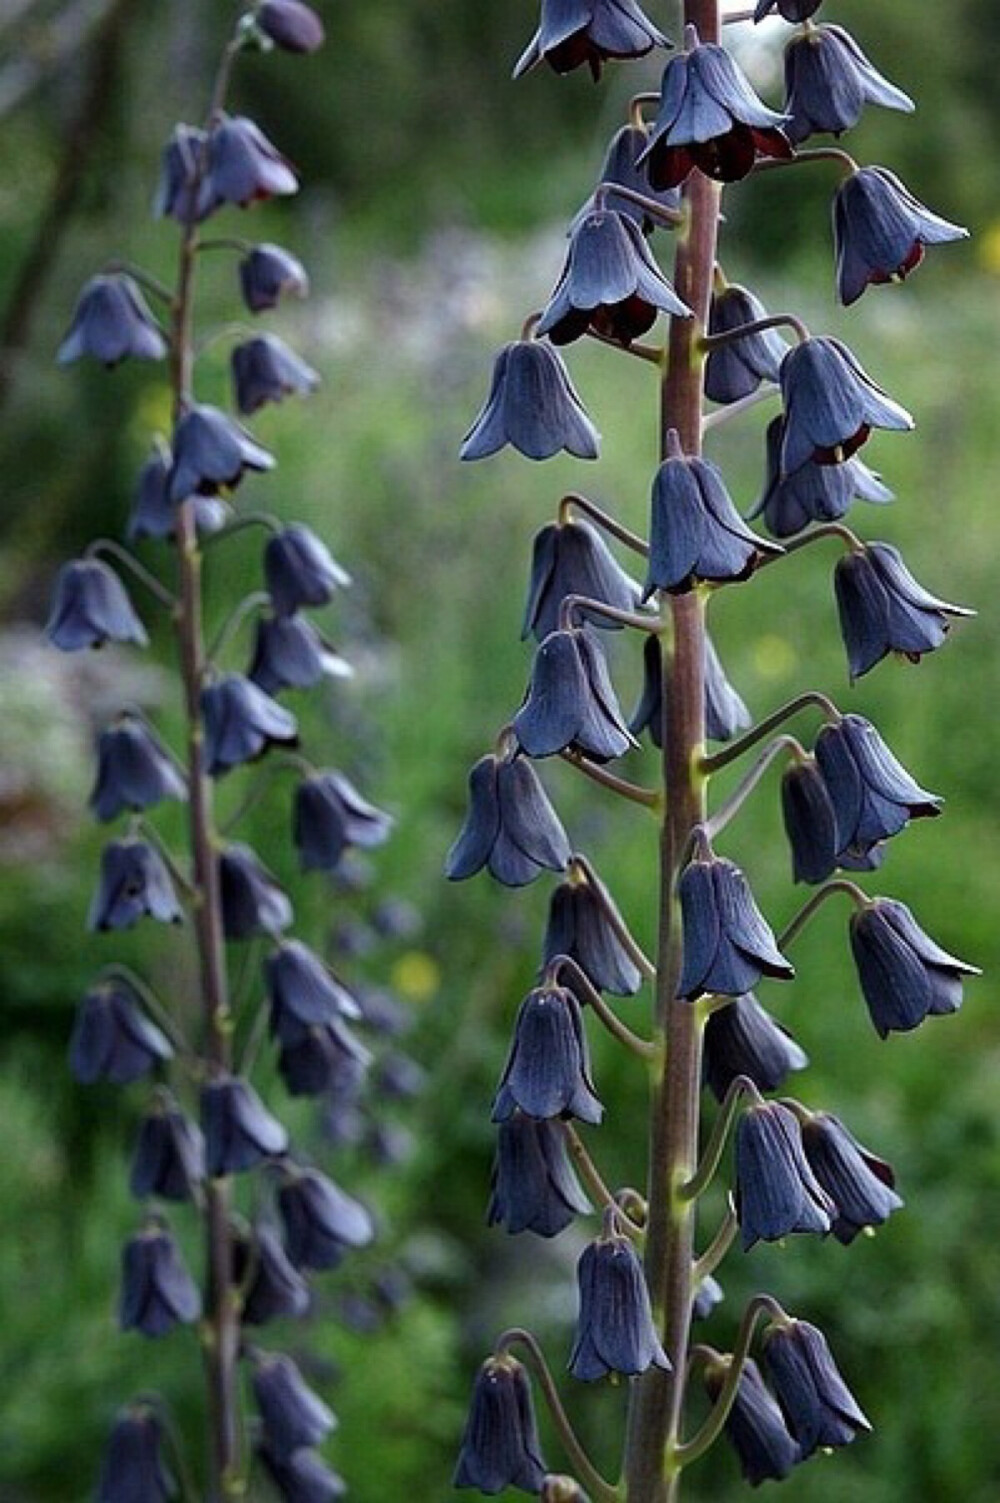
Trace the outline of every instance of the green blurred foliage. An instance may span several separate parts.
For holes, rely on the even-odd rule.
[[[548,886],[503,893],[482,878],[452,889],[438,873],[463,812],[465,773],[519,703],[531,652],[518,639],[530,537],[566,489],[582,488],[642,529],[655,456],[655,398],[648,369],[593,346],[571,352],[573,374],[606,439],[600,466],[530,465],[511,453],[463,470],[454,455],[485,388],[493,349],[546,294],[560,260],[562,223],[582,198],[630,91],[656,83],[657,64],[610,71],[600,89],[540,71],[514,89],[504,76],[534,25],[534,0],[492,10],[446,0],[429,10],[383,1],[329,11],[330,47],[317,59],[252,59],[236,95],[303,167],[308,190],[297,203],[228,219],[222,232],[285,240],[310,262],[316,297],[276,321],[326,377],[312,403],[264,413],[254,427],[280,458],[277,480],[251,482],[239,500],[311,522],[355,575],[356,589],[330,611],[329,629],[360,672],[310,705],[297,696],[309,751],[344,768],[399,816],[396,837],[376,861],[376,889],[419,904],[424,934],[359,961],[359,971],[410,996],[429,1087],[404,1120],[417,1146],[406,1165],[376,1176],[362,1155],[331,1156],[333,1173],[380,1204],[385,1236],[373,1256],[326,1281],[316,1321],[276,1335],[304,1353],[343,1421],[329,1451],[360,1503],[445,1498],[470,1372],[502,1324],[532,1323],[560,1368],[571,1337],[577,1230],[549,1245],[484,1229],[492,1135],[487,1112],[515,1009],[534,972]],[[898,543],[922,582],[983,612],[918,669],[890,662],[848,690],[830,588],[831,552],[819,546],[712,604],[712,628],[731,677],[758,714],[809,685],[872,717],[922,783],[948,795],[946,816],[902,836],[873,887],[902,897],[943,944],[987,969],[962,1014],[881,1044],[870,1030],[846,950],[846,914],[831,904],[797,947],[798,981],[761,992],[813,1058],[795,1086],[895,1163],[908,1209],[852,1250],[803,1240],[730,1258],[709,1340],[730,1341],[742,1299],[761,1286],[824,1329],[876,1427],[875,1437],[803,1469],[782,1490],[789,1502],[892,1503],[928,1498],[996,1499],[996,1344],[1000,1331],[1000,1133],[996,1109],[1000,811],[994,771],[1000,640],[993,615],[998,301],[994,157],[1000,132],[989,0],[938,8],[841,1],[830,15],[855,29],[874,60],[921,102],[915,119],[872,111],[850,145],[864,159],[893,165],[931,205],[982,230],[978,246],[943,248],[905,289],[876,289],[846,315],[834,310],[825,218],[830,177],[775,173],[730,195],[726,271],[851,343],[873,374],[919,417],[915,437],[875,439],[869,451],[900,499],[890,511],[855,514],[860,531]],[[196,1344],[190,1333],[150,1346],[113,1328],[118,1248],[136,1222],[123,1171],[143,1092],[82,1091],[66,1078],[64,1053],[75,1000],[112,948],[81,931],[102,838],[85,821],[91,735],[123,681],[177,739],[176,690],[159,674],[132,682],[124,656],[89,674],[28,656],[0,680],[0,761],[31,776],[1,805],[0,934],[4,957],[0,1183],[7,1233],[0,1241],[0,1499],[36,1503],[86,1497],[109,1416],[129,1393],[156,1383],[196,1439],[201,1405]],[[118,536],[150,431],[167,420],[158,371],[54,373],[49,362],[79,282],[111,253],[133,256],[169,278],[173,236],[146,220],[155,154],[175,115],[191,119],[228,6],[140,7],[110,122],[88,171],[84,200],[41,301],[0,437],[4,495],[0,596],[5,621],[38,623],[56,563],[100,530]],[[560,765],[542,770],[576,844],[594,855],[643,943],[653,945],[653,825]],[[0,194],[0,305],[35,230],[79,84],[70,68],[4,125],[9,152]],[[594,1063],[609,1122],[590,1142],[612,1182],[642,1181],[646,1094],[630,1065],[600,1038]],[[795,912],[773,774],[723,847],[744,865],[776,926]],[[342,914],[367,905],[297,879],[284,837],[289,788],[277,782],[244,829],[295,895],[304,938],[323,944]],[[370,1335],[345,1329],[338,1302],[397,1255],[410,1266],[420,1297]],[[712,440],[741,506],[756,498],[765,407]],[[176,937],[137,934],[112,947],[189,1008],[192,988]],[[213,629],[236,589],[256,588],[260,538],[246,533],[206,568]],[[609,1469],[618,1453],[624,1392],[569,1392],[569,1404]],[[238,317],[229,259],[205,262],[206,331]],[[723,1447],[691,1476],[691,1500],[745,1496]],[[199,391],[224,400],[228,341],[219,339],[201,358]],[[623,703],[638,690],[636,652],[617,639],[610,652]],[[248,780],[238,773],[220,790],[223,813],[238,806]],[[155,664],[169,661],[169,630],[153,622]],[[157,820],[169,840],[183,838],[176,810]],[[291,1122],[309,1137],[314,1115],[297,1106]],[[160,565],[170,552],[143,545],[143,560]],[[639,1028],[646,1003],[623,1004]],[[633,775],[656,776],[647,752]]]

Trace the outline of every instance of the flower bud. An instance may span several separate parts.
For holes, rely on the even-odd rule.
[[[256,12],[256,22],[262,32],[276,45],[284,50],[298,54],[308,54],[318,49],[324,42],[325,34],[322,22],[314,10],[300,0],[264,0]]]

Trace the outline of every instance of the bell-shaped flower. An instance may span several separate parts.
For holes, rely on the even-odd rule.
[[[682,594],[704,581],[717,582],[747,579],[764,555],[777,556],[782,551],[778,546],[758,537],[744,522],[727,491],[720,469],[710,461],[675,453],[662,462],[653,481],[651,508],[650,551],[643,599],[647,599],[658,589]]]
[[[667,1372],[672,1367],[658,1338],[642,1264],[628,1239],[611,1231],[586,1247],[578,1262],[577,1273],[580,1303],[575,1339],[569,1361],[569,1371],[580,1381],[592,1382],[611,1374],[634,1377],[654,1365]]]
[[[609,145],[599,177],[599,183],[618,185],[651,200],[667,211],[676,212],[680,207],[680,189],[671,188],[658,191],[651,188],[639,160],[648,143],[648,132],[643,126],[627,125],[618,130]],[[633,200],[615,192],[613,187],[606,190],[604,197],[605,207],[635,221],[646,235],[668,223],[668,219],[656,215]],[[590,195],[571,224],[571,231],[594,210],[594,195]]]
[[[78,1008],[69,1046],[69,1066],[74,1078],[85,1085],[104,1079],[116,1085],[126,1085],[146,1076],[160,1064],[172,1058],[175,1051],[166,1035],[146,1016],[139,998],[126,981],[116,978],[100,982],[85,995]]]
[[[274,1455],[286,1457],[301,1449],[320,1445],[336,1427],[337,1421],[332,1411],[306,1383],[299,1368],[291,1358],[280,1353],[256,1352],[252,1360],[252,1387],[257,1408],[263,1423],[264,1443]]]
[[[915,105],[909,97],[878,72],[854,39],[840,26],[820,25],[789,41],[784,53],[786,134],[796,146],[815,133],[840,134],[857,124],[865,105],[871,103],[902,112],[913,112]]]
[[[724,1290],[717,1280],[711,1275],[706,1275],[700,1281],[695,1292],[692,1307],[692,1321],[705,1321],[725,1298]]]
[[[752,724],[752,718],[743,700],[728,679],[713,643],[706,631],[705,638],[705,733],[707,739],[725,742]],[[653,745],[662,747],[663,717],[662,672],[662,650],[658,640],[650,635],[644,646],[644,676],[641,696],[629,722],[629,728],[636,737],[648,729]]]
[[[799,1446],[787,1429],[779,1406],[765,1385],[756,1362],[748,1357],[741,1371],[733,1403],[725,1422],[724,1431],[738,1458],[743,1478],[753,1487],[765,1481],[785,1479],[802,1458]],[[705,1372],[706,1389],[713,1400],[717,1398],[724,1382],[725,1372],[721,1364],[714,1364]]]
[[[325,1269],[337,1266],[347,1251],[367,1246],[373,1239],[374,1227],[368,1210],[316,1169],[288,1166],[289,1176],[278,1191],[278,1206],[284,1229],[286,1252],[297,1268]]]
[[[161,541],[175,538],[179,506],[170,500],[169,487],[172,458],[166,445],[157,440],[150,456],[140,471],[126,528],[126,535],[131,542],[145,538]],[[205,536],[217,531],[225,524],[230,512],[228,504],[216,496],[194,496],[186,498],[193,505],[196,531]]]
[[[499,1123],[509,1120],[517,1109],[534,1118],[573,1117],[592,1124],[599,1123],[604,1112],[591,1080],[589,1053],[580,1007],[572,992],[561,986],[544,986],[531,991],[519,1008],[512,1044],[493,1104],[492,1121]]]
[[[862,167],[842,181],[834,202],[834,228],[838,296],[846,306],[858,300],[868,285],[903,281],[923,260],[925,246],[966,239],[969,231],[934,214],[910,193],[896,175],[882,167]]]
[[[816,740],[815,755],[836,819],[836,852],[856,859],[867,854],[874,845],[900,832],[911,819],[938,816],[943,800],[921,788],[895,757],[874,726],[860,715],[848,714],[838,722],[825,725]]]
[[[301,262],[283,247],[267,242],[253,246],[239,265],[240,286],[244,302],[249,311],[255,314],[275,308],[286,293],[303,299],[309,292],[309,278]]]
[[[546,460],[562,450],[580,459],[596,459],[600,451],[600,436],[589,417],[558,351],[542,341],[524,339],[505,345],[496,356],[488,397],[463,441],[459,457],[466,462],[491,456],[509,443],[529,459]]]
[[[758,154],[788,160],[793,152],[782,128],[786,117],[765,107],[728,51],[717,43],[699,44],[669,61],[663,75],[659,110],[643,156],[650,183],[656,191],[682,184],[695,167],[714,181],[733,182],[749,175]]]
[[[210,131],[207,148],[206,193],[211,211],[227,203],[244,208],[272,197],[294,194],[298,189],[298,179],[294,168],[253,121],[244,116],[224,117]]]
[[[148,637],[117,574],[105,562],[92,558],[73,559],[61,568],[54,587],[49,617],[45,629],[48,639],[62,651],[76,651],[86,648],[100,648],[108,642],[132,643],[142,647],[148,645]]]
[[[123,712],[116,723],[101,733],[98,743],[98,765],[96,781],[88,802],[99,820],[109,821],[125,810],[143,810],[165,799],[187,799],[187,786],[179,766],[159,740],[154,731],[138,716]]]
[[[667,47],[671,44],[642,11],[635,0],[542,0],[539,28],[516,64],[513,76],[517,79],[544,59],[557,74],[565,74],[585,64],[596,83],[606,60],[644,57],[655,47]]]
[[[563,345],[582,337],[589,330],[627,345],[651,328],[660,310],[672,316],[691,317],[691,311],[663,276],[637,223],[631,218],[606,208],[589,212],[572,230],[566,261],[554,291],[535,330],[538,335],[548,335],[554,345]]]
[[[763,1362],[789,1429],[800,1447],[803,1460],[820,1448],[842,1447],[852,1442],[859,1432],[870,1432],[871,1426],[839,1373],[825,1338],[819,1329],[805,1321],[793,1320],[769,1325],[764,1338]]]
[[[952,618],[973,617],[975,611],[941,600],[924,589],[907,569],[898,550],[892,545],[875,541],[839,559],[835,568],[834,583],[842,637],[846,648],[852,681],[864,675],[892,651],[914,662],[942,645],[948,634]]]
[[[759,1240],[776,1242],[791,1233],[829,1233],[836,1214],[836,1204],[818,1182],[804,1154],[800,1124],[792,1111],[777,1102],[769,1101],[749,1106],[738,1122],[735,1138],[735,1206],[745,1252]]]
[[[487,1216],[488,1225],[503,1225],[510,1235],[530,1231],[547,1238],[555,1237],[568,1226],[577,1215],[589,1213],[591,1206],[578,1181],[568,1157],[564,1133],[559,1123],[546,1119],[536,1119],[516,1110],[511,1117],[499,1124],[496,1150],[491,1177],[491,1193]]]
[[[293,524],[272,535],[266,545],[263,558],[264,578],[274,611],[279,616],[288,617],[303,607],[319,607],[329,603],[337,591],[350,585],[350,575],[335,561],[324,543],[313,530],[302,524]]]
[[[750,990],[764,975],[783,980],[792,979],[795,970],[777,949],[773,933],[760,913],[743,872],[733,862],[713,856],[694,860],[685,867],[678,884],[683,936],[683,968],[676,995],[693,1000],[705,992],[739,996]]]
[[[808,1067],[808,1057],[790,1033],[763,1008],[751,992],[735,998],[729,1005],[712,1012],[706,1021],[704,1037],[704,1078],[716,1099],[721,1102],[733,1081],[740,1076],[748,1077],[761,1092],[775,1091],[790,1074]]]
[[[74,310],[69,330],[58,351],[58,364],[67,364],[89,355],[109,368],[129,357],[148,360],[161,360],[167,352],[167,343],[135,280],[125,273],[96,275],[84,285]]]
[[[784,419],[779,416],[769,423],[766,434],[766,461],[764,490],[748,519],[762,516],[771,535],[783,539],[799,533],[811,523],[836,521],[845,516],[855,498],[875,504],[884,504],[893,500],[893,493],[857,455],[838,464],[820,463],[811,458],[790,474],[782,474],[781,458],[784,441]]]
[[[528,1376],[522,1364],[507,1353],[487,1359],[476,1375],[453,1483],[454,1488],[474,1488],[488,1495],[494,1495],[511,1486],[530,1494],[539,1493],[547,1469],[542,1459]]]
[[[296,615],[263,616],[258,620],[247,678],[267,695],[274,695],[287,688],[303,689],[313,687],[324,678],[349,678],[353,676],[353,668],[304,616]]]
[[[836,815],[824,777],[813,757],[794,761],[784,772],[781,785],[781,801],[784,826],[791,850],[793,881],[814,884],[823,883],[837,867],[838,840]]]
[[[279,1318],[299,1318],[307,1312],[310,1302],[308,1283],[289,1260],[275,1231],[261,1222],[253,1227],[250,1239],[236,1242],[234,1262],[236,1280],[241,1283],[250,1277],[243,1296],[241,1319],[246,1325],[262,1325]]]
[[[283,1503],[337,1503],[347,1496],[346,1482],[313,1451],[304,1448],[287,1455],[277,1455],[264,1443],[257,1446],[256,1453],[270,1481]]]
[[[619,996],[630,996],[640,991],[644,977],[618,934],[625,926],[609,892],[602,885],[599,891],[590,880],[574,880],[558,884],[553,890],[542,948],[543,965],[564,954],[574,960],[597,991],[607,991]]]
[[[375,1076],[375,1087],[381,1096],[391,1100],[403,1101],[417,1099],[424,1091],[428,1082],[427,1071],[416,1061],[401,1052],[394,1052],[381,1058]]]
[[[232,351],[231,364],[235,402],[240,413],[245,416],[253,415],[265,404],[276,403],[293,394],[310,394],[320,383],[320,375],[277,336],[268,334],[255,337],[236,346]]]
[[[166,1465],[162,1452],[164,1440],[163,1425],[155,1410],[148,1405],[138,1401],[119,1411],[106,1443],[96,1493],[97,1503],[168,1503],[177,1496],[176,1484]]]
[[[336,1092],[344,1080],[352,1081],[366,1070],[371,1060],[371,1054],[339,1019],[323,1023],[301,1026],[297,1029],[286,1026],[281,1037],[278,1064],[280,1074],[290,1095],[314,1097]]]
[[[161,1219],[151,1217],[140,1231],[125,1244],[122,1255],[122,1278],[119,1308],[119,1322],[122,1330],[137,1330],[149,1337],[158,1337],[166,1334],[178,1324],[193,1324],[201,1314],[201,1296],[183,1260],[180,1250],[165,1223]]]
[[[548,524],[535,535],[529,587],[521,639],[533,634],[539,642],[559,626],[560,607],[567,595],[579,595],[622,610],[634,610],[640,599],[640,586],[619,565],[599,532],[584,520]],[[600,629],[617,629],[619,624],[597,613],[582,611],[583,618]]]
[[[802,1139],[806,1157],[818,1181],[836,1204],[837,1212],[832,1225],[832,1233],[843,1245],[849,1245],[863,1230],[884,1224],[892,1213],[905,1204],[895,1189],[895,1175],[891,1165],[874,1155],[860,1144],[838,1118],[829,1113],[812,1113],[802,1127]]]
[[[808,338],[788,351],[781,364],[780,381],[785,412],[780,459],[780,473],[787,476],[812,459],[821,464],[839,464],[850,458],[868,439],[873,428],[901,431],[913,430],[912,416],[875,384],[845,345],[831,337]]]
[[[206,685],[201,694],[201,708],[204,725],[206,767],[211,776],[219,776],[233,767],[261,756],[273,744],[294,746],[298,740],[296,718],[254,682],[240,674],[230,674]]]
[[[338,980],[317,955],[300,941],[292,939],[282,941],[266,958],[264,964],[266,989],[270,1005],[270,1029],[272,1036],[283,1040],[296,1036],[303,1028],[335,1022],[342,1019],[359,1019],[361,1011],[354,997]]]
[[[770,15],[776,12],[789,23],[800,23],[811,17],[820,7],[822,0],[758,0],[753,16],[754,22],[758,23]]]
[[[228,940],[246,940],[258,935],[274,935],[289,926],[293,920],[292,904],[285,891],[248,845],[235,843],[227,846],[219,855],[219,879],[224,934]]]
[[[445,874],[450,881],[464,880],[486,867],[494,878],[506,886],[517,887],[533,882],[544,870],[565,871],[572,850],[562,825],[531,763],[526,758],[489,754],[476,763],[469,774],[469,807],[463,826],[446,859]]]
[[[601,763],[620,756],[637,744],[626,726],[608,671],[604,651],[596,634],[587,626],[553,631],[541,642],[535,654],[529,687],[524,702],[511,723],[519,744],[528,757],[543,758],[570,749]]]
[[[256,25],[277,46],[294,54],[309,54],[318,49],[326,39],[323,23],[315,11],[301,0],[264,0],[255,13]]]
[[[392,817],[365,800],[345,775],[334,769],[313,773],[299,784],[295,793],[293,817],[293,838],[303,870],[335,871],[347,847],[376,848],[388,839],[393,823]]]
[[[238,486],[246,470],[264,472],[274,468],[274,457],[255,441],[250,433],[218,408],[205,404],[195,404],[186,411],[177,424],[173,437],[173,462],[169,482],[169,499],[176,505],[196,494],[211,495]]]
[[[153,1197],[176,1201],[194,1200],[196,1188],[205,1177],[204,1140],[199,1128],[178,1107],[167,1092],[159,1092],[155,1101],[141,1122],[132,1159],[129,1178],[129,1190],[138,1200]]]
[[[764,380],[777,383],[781,362],[789,347],[774,327],[737,338],[709,351],[705,365],[705,395],[717,404],[729,405],[755,392]],[[731,284],[714,293],[710,306],[709,335],[728,334],[751,323],[766,320],[768,316],[766,308],[752,292],[736,284]]]
[[[876,1031],[884,1038],[891,1031],[907,1032],[918,1026],[926,1016],[950,1014],[958,1010],[962,1002],[963,977],[980,974],[978,968],[961,961],[941,948],[920,928],[909,909],[903,903],[880,896],[852,915],[850,923],[850,942],[863,993]]]
[[[136,836],[109,842],[102,852],[99,882],[88,915],[88,926],[91,930],[104,931],[130,928],[145,915],[163,923],[181,923],[184,917],[166,864],[156,847]]]
[[[207,134],[199,128],[178,124],[163,151],[161,170],[153,207],[156,217],[170,216],[183,225],[203,220],[213,208],[210,188],[202,170],[207,152]]]
[[[265,1107],[253,1087],[240,1077],[220,1076],[205,1083],[201,1091],[201,1122],[205,1143],[206,1172],[212,1179],[246,1171],[285,1152],[289,1141],[287,1131]]]

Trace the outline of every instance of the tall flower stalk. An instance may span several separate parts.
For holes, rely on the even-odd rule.
[[[856,455],[874,427],[904,432],[913,422],[836,339],[813,335],[793,313],[772,316],[749,290],[728,285],[718,250],[724,185],[762,172],[812,163],[841,172],[835,219],[840,300],[853,304],[870,285],[904,279],[929,245],[965,235],[919,203],[887,169],[861,167],[840,147],[802,147],[813,132],[853,126],[865,103],[912,109],[841,28],[812,19],[822,0],[767,0],[731,20],[760,21],[773,12],[800,26],[787,45],[785,109],[764,105],[725,48],[719,0],[683,0],[683,41],[667,63],[660,94],[636,95],[592,197],[571,225],[567,259],[551,300],[498,359],[488,400],[463,443],[463,459],[483,459],[507,442],[535,460],[560,451],[596,459],[600,440],[556,348],[587,336],[651,364],[660,379],[660,467],[653,483],[649,541],[579,494],[560,500],[557,524],[537,535],[526,626],[540,638],[524,704],[497,741],[492,795],[474,772],[467,823],[449,859],[448,876],[467,877],[484,864],[505,885],[522,885],[552,867],[583,900],[570,923],[567,897],[553,900],[540,985],[523,1004],[493,1114],[500,1128],[490,1221],[554,1236],[581,1212],[581,1178],[604,1223],[580,1261],[580,1314],[570,1371],[589,1382],[609,1371],[627,1379],[630,1397],[618,1480],[602,1477],[573,1429],[537,1341],[519,1327],[503,1334],[477,1380],[455,1482],[491,1494],[510,1484],[554,1502],[676,1503],[683,1475],[725,1431],[751,1484],[784,1476],[819,1447],[841,1446],[869,1427],[819,1332],[763,1293],[750,1300],[729,1353],[694,1341],[692,1327],[722,1296],[714,1274],[739,1236],[745,1249],[801,1231],[851,1240],[901,1206],[890,1167],[861,1146],[838,1119],[772,1095],[807,1059],[752,995],[758,980],[795,975],[785,953],[828,900],[851,904],[850,942],[865,1000],[881,1034],[957,1009],[968,966],[937,946],[902,904],[866,893],[853,876],[879,868],[888,842],[912,819],[940,812],[868,722],[812,689],[754,723],[726,676],[705,629],[714,598],[815,542],[837,543],[836,595],[852,681],[890,652],[915,660],[942,644],[952,618],[969,613],[924,591],[889,544],[864,542],[840,521],[855,497],[882,503],[892,495]],[[592,863],[573,849],[530,764],[557,754],[605,790],[648,809],[659,822],[658,937],[655,964],[644,957]],[[652,1076],[645,1193],[609,1188],[581,1133],[602,1120],[585,1037],[590,1022],[602,1023]],[[772,763],[783,763],[782,808],[796,877],[817,889],[779,936],[772,932],[742,871],[714,849]],[[557,72],[638,56],[668,42],[637,6],[595,0],[572,11],[542,0],[540,28],[518,70],[546,61]],[[783,406],[768,432],[769,486],[758,509],[781,546],[751,531],[703,448],[712,430],[772,396]],[[612,628],[645,637],[645,694],[630,726],[622,719],[602,646]],[[551,1471],[540,1453],[526,1371],[537,1377],[573,1476]],[[662,752],[658,787],[642,787],[611,767],[646,729]],[[732,1136],[735,1181],[720,1224],[699,1226],[699,1200],[717,1178]],[[602,993],[632,994],[647,980],[652,994],[651,1032],[643,1039],[624,1023]],[[738,789],[722,804],[710,797],[713,775],[760,747]],[[644,590],[622,570],[600,533],[645,561]],[[824,722],[811,751],[786,728],[817,709]],[[670,282],[648,245],[668,232],[677,238]],[[709,1417],[692,1429],[692,1387],[708,1392]],[[644,343],[661,310],[670,321],[665,344]],[[706,1083],[718,1099],[714,1119],[702,1109]],[[527,858],[520,868],[496,855],[513,847]],[[645,1283],[631,1282],[641,1252]]]

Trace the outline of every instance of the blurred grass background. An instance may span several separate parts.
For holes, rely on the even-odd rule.
[[[342,964],[404,998],[416,1025],[403,1044],[429,1071],[419,1102],[389,1115],[411,1135],[410,1153],[388,1168],[319,1143],[311,1107],[285,1113],[335,1176],[379,1205],[380,1247],[327,1280],[310,1330],[274,1333],[289,1350],[304,1347],[343,1424],[329,1451],[359,1503],[446,1499],[470,1374],[501,1324],[532,1323],[561,1367],[575,1311],[573,1267],[587,1227],[547,1244],[483,1227],[493,1133],[487,1117],[513,1014],[535,968],[548,884],[511,894],[482,879],[450,888],[440,861],[463,816],[466,772],[519,702],[531,654],[518,638],[531,538],[566,489],[581,489],[642,529],[655,457],[655,393],[649,369],[599,347],[573,348],[571,371],[605,439],[602,462],[531,465],[512,453],[462,468],[456,448],[486,389],[492,352],[546,296],[561,261],[563,225],[587,191],[630,92],[657,83],[656,63],[610,69],[600,87],[539,71],[514,88],[506,74],[535,23],[534,0],[494,9],[441,0],[431,9],[383,1],[327,9],[329,45],[316,59],[248,59],[234,95],[304,170],[304,193],[293,203],[218,220],[219,232],[282,240],[309,263],[314,299],[271,320],[324,374],[313,401],[263,413],[254,428],[281,461],[275,479],[248,482],[238,501],[310,522],[355,575],[356,587],[324,623],[359,670],[355,681],[296,704],[315,760],[342,766],[399,819],[369,893],[345,894],[297,878],[285,842],[289,789],[276,783],[245,829],[295,895],[304,938],[355,950],[386,895],[417,905],[423,929]],[[862,1140],[895,1163],[908,1210],[851,1249],[804,1239],[729,1259],[708,1338],[724,1346],[746,1295],[763,1286],[826,1331],[877,1435],[802,1470],[783,1486],[790,1503],[994,1502],[1000,1491],[1000,1134],[997,1109],[1000,878],[996,746],[1000,676],[995,596],[1000,236],[996,165],[1000,131],[992,0],[962,0],[947,9],[844,0],[828,9],[921,104],[914,119],[871,111],[848,145],[863,160],[891,164],[931,207],[973,226],[971,243],[938,251],[906,288],[875,289],[846,314],[833,305],[826,167],[740,186],[727,195],[725,267],[765,299],[848,341],[877,379],[918,416],[916,435],[874,439],[866,455],[898,493],[891,510],[856,509],[859,530],[898,544],[923,584],[982,613],[916,669],[890,661],[850,690],[832,602],[832,551],[821,545],[714,602],[711,625],[728,671],[755,714],[810,686],[871,717],[918,780],[948,797],[946,816],[901,836],[871,888],[903,898],[941,944],[985,967],[963,1013],[881,1044],[869,1026],[846,949],[846,914],[832,903],[798,944],[796,984],[760,993],[812,1056],[799,1093],[843,1116]],[[175,937],[139,932],[114,945],[82,931],[101,841],[86,817],[94,732],[123,697],[151,704],[168,733],[177,731],[167,630],[154,621],[152,654],[62,661],[37,636],[55,567],[98,532],[119,537],[150,432],[168,416],[159,370],[54,372],[51,359],[79,284],[112,254],[131,257],[170,279],[173,234],[147,219],[158,150],[175,119],[196,117],[231,5],[122,4],[90,149],[56,181],[95,70],[95,33],[60,60],[51,40],[70,4],[14,4],[0,19],[0,107],[7,150],[0,188],[0,307],[5,309],[0,426],[0,942],[3,958],[0,1191],[0,1501],[54,1503],[86,1497],[114,1408],[136,1388],[162,1387],[196,1439],[200,1396],[195,1339],[186,1332],[154,1345],[115,1333],[118,1247],[136,1223],[124,1170],[144,1092],[76,1088],[64,1068],[72,1012],[91,974],[113,954],[143,966],[184,1008],[191,994]],[[576,845],[593,856],[647,946],[655,907],[652,824],[558,765],[542,771]],[[612,1181],[642,1181],[645,1106],[642,1082],[599,1038],[594,1062],[608,1123],[590,1142]],[[746,868],[776,928],[795,910],[773,775],[723,847]],[[759,492],[765,406],[711,441],[740,504]],[[247,534],[207,560],[212,617],[258,580],[260,539]],[[617,1454],[625,1391],[569,1392],[569,1403],[609,1469]],[[204,331],[240,318],[231,261],[221,254],[204,262]],[[388,1263],[407,1267],[417,1293],[396,1315],[374,1322],[365,1291]],[[745,1495],[723,1446],[691,1476],[691,1500]],[[226,401],[228,339],[218,339],[200,361],[200,395]],[[768,28],[746,61],[773,100],[779,28]],[[610,655],[623,704],[639,687],[635,645],[614,639]],[[15,302],[28,258],[52,252],[27,306]],[[10,104],[10,71],[36,60],[38,81]],[[71,179],[77,194],[63,220],[44,218]],[[243,787],[235,774],[220,802],[235,809]],[[178,840],[183,826],[167,811],[159,827]],[[646,752],[629,773],[656,775]]]

